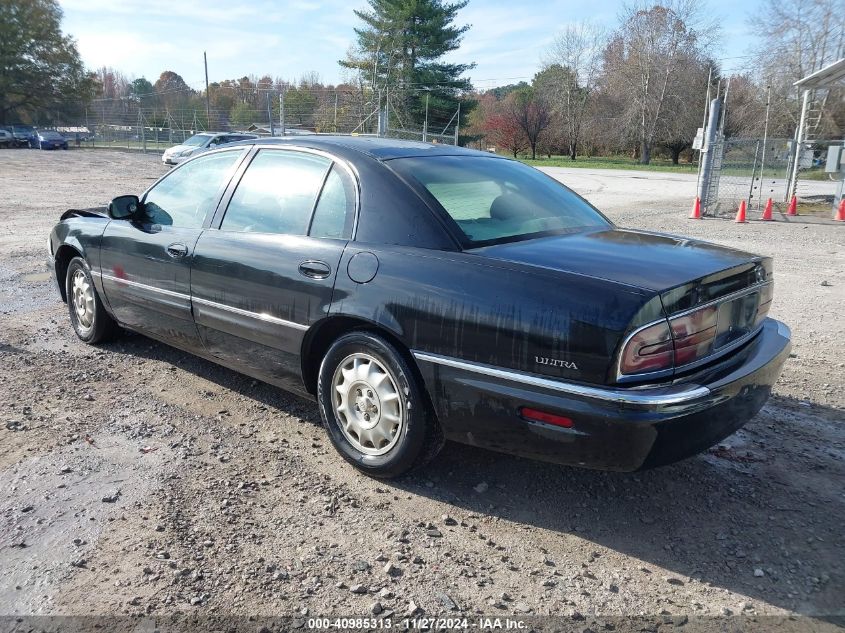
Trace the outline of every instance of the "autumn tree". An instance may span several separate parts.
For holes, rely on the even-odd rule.
[[[522,128],[513,117],[508,114],[509,113],[502,113],[492,114],[486,118],[484,125],[485,132],[485,136],[497,149],[501,148],[512,154],[514,158],[528,147],[528,141]]]
[[[684,73],[694,66],[695,60],[703,58],[715,29],[699,16],[699,4],[692,0],[668,0],[665,4],[645,5],[641,4],[628,7],[624,10],[621,26],[613,35],[604,52],[605,80],[608,89],[617,95],[617,102],[624,105],[620,118],[631,126],[639,146],[640,162],[647,165],[650,161],[653,147],[665,130],[666,124],[674,115],[674,108],[681,98],[699,98],[683,91],[688,85]]]
[[[551,122],[551,115],[549,105],[540,93],[531,87],[518,89],[508,95],[505,100],[506,115],[510,120],[511,124],[515,124],[523,133],[531,153],[532,160],[536,158],[537,145],[541,135]]]
[[[556,116],[556,137],[564,139],[568,146],[568,154],[571,160],[576,160],[578,147],[581,138],[590,99],[597,87],[601,69],[601,51],[604,35],[600,29],[586,22],[567,26],[557,35],[547,54],[547,59],[544,69],[535,79],[535,84],[540,83],[540,87]]]
[[[56,0],[1,0],[0,5],[0,122],[18,120],[34,120],[42,116],[53,117],[72,114],[74,109],[79,110],[93,98],[96,87],[96,77],[85,70],[73,39],[61,31],[62,12]]]
[[[845,9],[841,0],[764,0],[749,21],[750,30],[757,35],[754,63],[756,84],[762,88],[769,86],[771,90],[770,134],[792,137],[800,115],[801,103],[800,89],[794,86],[795,82],[845,56]],[[821,114],[822,133],[829,135],[841,134],[845,124],[844,90],[840,87],[819,94],[815,107]]]

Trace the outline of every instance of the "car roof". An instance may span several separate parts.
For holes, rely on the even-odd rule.
[[[333,149],[350,150],[365,154],[382,161],[391,159],[426,156],[480,156],[496,158],[495,154],[451,145],[427,143],[380,137],[366,136],[323,135],[300,135],[293,137],[262,138],[227,144],[227,146],[239,145],[278,146],[291,145],[329,151]]]

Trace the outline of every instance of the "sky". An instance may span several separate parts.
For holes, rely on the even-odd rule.
[[[58,0],[64,12],[63,30],[76,39],[83,61],[91,69],[110,65],[131,79],[143,76],[154,82],[162,71],[171,70],[181,75],[192,88],[204,87],[203,51],[207,51],[210,82],[252,75],[297,80],[301,75],[315,71],[325,83],[339,83],[344,77],[338,62],[354,42],[354,28],[359,23],[352,10],[366,6],[362,0],[241,0],[237,3],[214,0]],[[617,26],[621,0],[472,0],[459,12],[458,23],[472,25],[458,50],[449,54],[448,61],[463,63],[474,62],[478,65],[468,74],[476,88],[484,89],[530,79],[540,69],[555,34],[569,23],[588,20],[609,30]],[[721,25],[720,38],[713,50],[725,71],[742,70],[747,61],[748,48],[752,41],[747,18],[764,0],[702,0],[709,17]]]

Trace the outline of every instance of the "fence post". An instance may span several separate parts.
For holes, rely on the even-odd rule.
[[[280,109],[280,133],[281,137],[286,135],[285,115],[285,107],[284,103],[285,99],[285,88],[283,83],[279,97]]]
[[[459,100],[456,119],[456,123],[454,135],[454,146],[458,147],[459,141],[460,117],[461,107],[461,103]]]
[[[806,124],[807,111],[809,107],[810,96],[811,90],[805,90],[803,94],[802,108],[799,122],[799,126],[796,132],[796,138],[794,155],[792,161],[792,166],[787,188],[784,198],[784,202],[788,202],[797,190],[797,182]]]
[[[429,95],[427,92],[426,96],[425,107],[425,115],[422,136],[422,141],[427,143],[428,129],[428,119],[429,99]]]

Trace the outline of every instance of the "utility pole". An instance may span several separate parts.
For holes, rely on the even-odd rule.
[[[210,107],[209,84],[208,78],[207,57],[205,50],[203,54],[204,60],[205,75],[205,79],[206,95],[205,93],[207,119],[206,124],[207,129],[211,129],[210,122]]]
[[[425,107],[425,116],[423,129],[422,140],[423,142],[427,142],[428,122],[429,95],[427,92],[426,96]]]
[[[270,91],[266,92],[267,102],[267,107],[268,117],[270,128],[270,135],[271,137],[275,136],[274,127],[274,123],[272,115],[272,111]]]
[[[338,98],[338,94],[339,93],[335,92],[334,113],[334,130],[333,128],[334,133],[337,133],[337,118]]]

